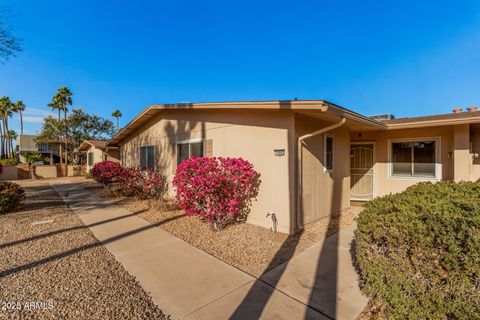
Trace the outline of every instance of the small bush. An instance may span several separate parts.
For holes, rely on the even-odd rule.
[[[383,305],[383,316],[389,319],[480,319],[480,184],[471,182],[454,183],[445,181],[434,184],[430,183],[420,183],[399,194],[391,195],[376,199],[368,203],[358,219],[358,228],[355,234],[357,259],[361,272],[363,291]]]
[[[116,182],[118,178],[122,173],[124,169],[123,169],[119,163],[110,161],[103,161],[94,165],[91,170],[91,173],[94,180],[106,186]]]
[[[16,159],[1,159],[0,161],[0,165],[3,166],[15,166],[19,164],[19,161]]]
[[[18,184],[5,181],[0,181],[0,213],[5,213],[13,211],[18,209],[22,206],[25,199],[25,195],[24,191]]]
[[[220,229],[231,221],[245,220],[252,199],[257,196],[259,184],[259,174],[254,169],[252,164],[241,158],[221,158],[193,157],[182,162],[177,168],[173,183],[176,188],[179,205],[187,215],[200,217],[213,221],[215,228]]]
[[[87,170],[84,175],[84,178],[87,179],[92,179],[93,177],[93,176],[90,170]]]
[[[143,199],[152,198],[162,199],[167,189],[166,178],[157,172],[150,170],[143,170],[135,168],[125,168],[118,177],[117,192],[124,193],[125,195],[136,196]]]

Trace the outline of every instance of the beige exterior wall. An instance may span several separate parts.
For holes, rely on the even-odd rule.
[[[3,180],[17,180],[18,178],[18,168],[15,166],[3,166],[2,168],[2,172],[0,175],[0,179]]]
[[[351,137],[352,142],[362,141],[375,143],[375,153],[374,182],[374,196],[382,196],[387,194],[400,192],[404,190],[408,187],[422,181],[439,181],[436,179],[405,178],[403,177],[390,177],[389,170],[389,140],[400,139],[409,139],[438,138],[440,141],[440,147],[439,154],[441,169],[441,179],[446,180],[454,179],[454,161],[453,157],[454,147],[454,128],[450,126],[437,127],[410,129],[395,130],[368,132],[352,132]],[[463,162],[463,166],[468,166],[468,162]]]
[[[470,171],[472,164],[470,152],[470,124],[454,125],[453,127],[454,133],[454,148],[453,152],[454,164],[454,181],[470,181]]]
[[[92,167],[97,163],[103,161],[103,152],[99,149],[98,149],[93,146],[91,146],[87,151],[87,161],[88,161],[88,155],[89,153],[93,153],[93,164],[91,165],[88,164],[88,162],[87,163],[87,170],[91,170]]]
[[[470,162],[472,163],[470,171],[471,179],[472,181],[476,181],[480,179],[480,124],[472,124],[470,127],[471,150],[472,161]]]
[[[57,166],[55,165],[39,165],[41,166],[36,166],[36,173],[39,178],[53,178],[57,177]]]
[[[269,228],[271,223],[266,219],[266,213],[275,213],[278,220],[278,231],[292,234],[294,226],[294,207],[293,156],[292,136],[294,120],[293,112],[286,110],[272,112],[266,111],[238,110],[225,112],[221,110],[198,110],[194,112],[187,110],[166,110],[145,124],[142,128],[125,139],[121,146],[121,161],[123,165],[130,167],[136,167],[140,165],[140,146],[155,145],[156,149],[156,168],[166,176],[170,187],[169,195],[173,196],[174,192],[171,182],[176,169],[176,143],[184,141],[198,139],[205,139],[210,156],[233,157],[241,157],[251,162],[261,175],[261,182],[259,194],[252,206],[248,222]],[[285,155],[280,157],[274,155],[274,149],[285,149]]]
[[[69,177],[74,176],[84,176],[86,172],[86,166],[82,165],[68,165],[68,175]]]
[[[87,171],[90,171],[93,166],[94,165],[99,162],[107,160],[109,161],[120,162],[120,151],[118,150],[109,150],[105,152],[93,146],[92,146],[86,151],[87,155],[87,161],[88,161],[88,157],[88,153],[93,153],[93,164],[89,166],[87,162],[86,167]]]
[[[118,150],[107,150],[105,153],[105,160],[116,162],[120,162],[120,151]]]
[[[323,134],[318,135],[305,139],[299,155],[301,163],[301,184],[300,219],[305,225],[325,217],[338,214],[342,211],[350,207],[349,191],[350,187],[349,156],[350,132],[346,125]],[[301,136],[326,127],[333,124],[322,121],[319,119],[297,115],[295,121],[295,131],[297,138]],[[325,171],[324,155],[325,135],[333,135],[333,170],[329,172]]]

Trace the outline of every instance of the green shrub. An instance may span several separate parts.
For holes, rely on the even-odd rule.
[[[17,159],[1,159],[0,161],[0,165],[5,166],[15,166],[20,163],[19,162]]]
[[[0,181],[0,214],[9,212],[20,208],[23,204],[24,198],[25,200],[25,195],[24,191],[18,184],[5,181]]]
[[[93,176],[90,170],[87,170],[84,175],[85,179],[93,179]]]
[[[361,273],[362,288],[365,293],[375,299],[379,300],[383,307],[384,316],[390,319],[480,319],[480,183],[468,182],[457,183],[445,181],[434,184],[430,183],[421,183],[411,187],[401,193],[376,199],[368,203],[358,219],[358,228],[355,234],[357,260]]]

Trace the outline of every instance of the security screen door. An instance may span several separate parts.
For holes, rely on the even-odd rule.
[[[373,199],[374,168],[374,144],[355,144],[351,143],[350,161],[351,181],[350,198],[351,200],[362,201],[367,201]]]

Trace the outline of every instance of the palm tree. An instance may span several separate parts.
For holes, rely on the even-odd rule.
[[[15,130],[9,130],[8,132],[8,136],[10,141],[10,145],[12,152],[12,158],[15,158],[15,155],[13,145],[13,140],[17,140],[16,139],[18,135]]]
[[[9,159],[13,158],[13,151],[11,147],[11,139],[9,135],[9,131],[8,122],[9,118],[12,117],[14,110],[14,104],[12,103],[11,102],[5,114],[5,132],[7,143],[7,154]]]
[[[26,107],[22,100],[17,100],[15,103],[15,109],[17,113],[18,111],[20,118],[20,126],[21,124],[20,134],[23,135],[23,116],[22,114],[24,110],[25,112]]]
[[[11,158],[12,154],[12,150],[10,148],[10,140],[8,136],[8,118],[12,116],[12,115],[15,110],[15,104],[11,102],[10,97],[5,96],[0,99],[0,116],[2,119],[3,126],[2,139],[2,150],[3,158],[6,152],[8,158]]]
[[[0,132],[1,152],[1,159],[4,159],[5,155],[5,140],[4,142],[5,136],[5,130],[4,121],[5,111],[8,107],[10,100],[7,96],[3,96],[5,97],[0,98],[0,117],[2,121],[0,123]]]
[[[62,119],[61,118],[61,114],[60,113],[61,109],[59,107],[57,102],[52,100],[52,102],[48,103],[48,105],[52,110],[53,111],[58,110],[58,120]]]
[[[115,109],[113,113],[112,112],[112,116],[116,118],[116,122],[117,132],[119,129],[119,118],[122,117],[122,113],[119,111],[121,110]]]
[[[58,88],[56,93],[52,99],[52,102],[48,104],[53,110],[58,109],[58,120],[61,121],[61,112],[64,111],[65,131],[65,145],[66,143],[65,150],[65,164],[68,165],[68,155],[67,151],[68,147],[68,128],[66,127],[67,123],[67,114],[68,110],[67,105],[72,105],[72,98],[71,98],[73,94],[70,89],[65,86]],[[62,150],[62,144],[60,144],[60,163],[64,162],[63,161]]]
[[[52,111],[58,110],[58,121],[61,121],[61,108],[59,105],[58,101],[55,101],[53,98],[51,102],[47,105],[52,109]],[[59,151],[60,163],[63,163],[63,155],[62,144],[60,140],[59,145]]]
[[[72,95],[73,95],[70,89],[69,90],[66,86],[62,86],[64,87],[59,88],[54,96],[52,100],[52,104],[53,102],[55,106],[55,108],[59,110],[59,121],[60,119],[60,111],[64,111],[66,116],[67,111],[68,113],[67,105],[72,105]]]
[[[34,164],[34,163],[39,162],[43,160],[43,157],[38,153],[26,153],[25,156],[26,161],[29,167],[29,169],[32,179],[34,180],[38,179],[37,175],[36,174],[36,167]]]

